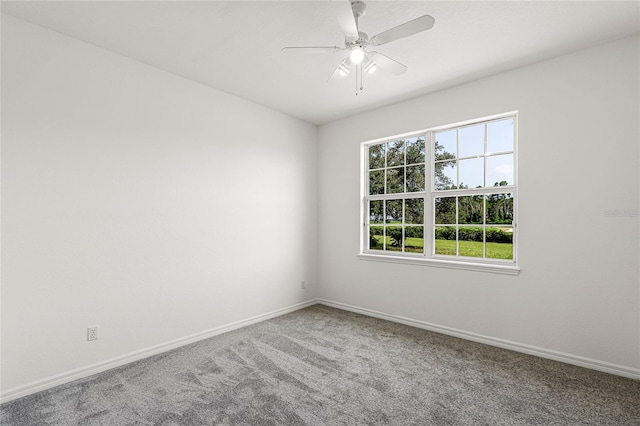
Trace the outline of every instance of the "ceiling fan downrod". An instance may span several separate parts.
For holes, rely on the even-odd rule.
[[[355,0],[357,1],[351,1],[351,7],[352,9],[355,22],[356,28],[359,32],[359,19],[365,15],[366,13],[366,5],[364,2]]]

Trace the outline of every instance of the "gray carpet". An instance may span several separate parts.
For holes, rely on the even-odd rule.
[[[372,424],[407,425],[640,425],[640,382],[492,347],[322,306],[318,305],[222,335],[2,405],[0,411],[2,425],[355,425]]]

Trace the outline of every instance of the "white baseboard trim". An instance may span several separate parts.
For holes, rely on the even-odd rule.
[[[52,376],[20,386],[12,388],[0,394],[0,404],[83,378],[142,359],[187,345],[202,340],[234,330],[267,320],[317,304],[317,298],[308,301],[242,320],[197,333],[161,344],[113,358],[81,368]]]
[[[640,369],[606,362],[534,346],[478,334],[422,321],[385,313],[369,309],[318,298],[317,303],[324,305],[368,316],[382,319],[411,326],[484,344],[553,360],[633,379],[640,380]]]
[[[407,325],[447,335],[536,356],[625,377],[640,381],[640,369],[633,368],[524,344],[447,327],[351,305],[324,299],[313,299],[308,301],[235,322],[127,354],[74,370],[49,377],[10,389],[0,394],[0,404],[83,378],[142,359],[174,349],[234,330],[270,319],[314,305],[320,304],[364,315]]]

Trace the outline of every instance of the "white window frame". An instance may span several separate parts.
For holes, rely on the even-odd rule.
[[[361,145],[361,212],[360,251],[358,257],[362,260],[398,263],[488,272],[512,275],[517,275],[520,270],[518,266],[518,219],[518,159],[517,155],[518,135],[518,111],[510,112],[451,124],[364,142]],[[503,119],[514,117],[514,143],[513,150],[514,166],[513,185],[498,187],[444,190],[435,191],[434,165],[435,133]],[[514,198],[513,237],[513,260],[507,260],[456,256],[436,255],[433,248],[435,225],[434,216],[434,208],[435,199],[444,196],[461,196],[511,192]],[[369,164],[368,147],[400,139],[408,139],[420,136],[425,136],[425,191],[408,193],[369,195]],[[368,204],[370,200],[396,200],[410,198],[424,198],[424,253],[414,253],[374,250],[369,250],[369,217]],[[487,154],[480,156],[485,159],[485,171]],[[480,225],[486,228],[487,223]]]

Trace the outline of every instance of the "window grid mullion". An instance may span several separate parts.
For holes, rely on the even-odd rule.
[[[459,189],[460,183],[460,156],[459,158],[460,153],[459,138],[460,129],[456,129],[456,156],[455,154],[456,160],[456,181],[455,186],[458,190]]]
[[[383,180],[384,178],[383,193],[387,195],[387,173],[388,169],[387,158],[387,151],[388,145],[389,144],[385,143],[383,144],[384,148],[383,152],[384,158],[384,169]],[[386,242],[386,237],[385,240]]]
[[[456,256],[459,256],[459,232],[460,228],[459,219],[459,198],[457,195],[455,198],[456,214],[455,212],[456,216],[455,215],[456,221],[455,220],[456,225],[455,227],[456,229]]]
[[[482,193],[482,207],[482,221],[483,225],[482,230],[483,234],[482,241],[482,258],[486,258],[486,195]],[[484,187],[488,186],[487,185],[487,151],[488,147],[487,128],[487,123],[485,122],[483,126],[483,130],[484,142],[483,140],[484,148],[483,171],[483,177]]]
[[[387,230],[386,207],[386,200],[383,200],[383,208],[382,212],[383,220],[383,250],[387,251],[386,250]]]
[[[483,258],[486,258],[486,243],[487,245],[486,238],[486,195],[483,195],[483,207],[482,212],[483,232]]]
[[[423,250],[423,256],[433,256],[435,243],[434,238],[435,234],[434,219],[434,180],[435,182],[433,160],[435,159],[434,146],[434,132],[428,132],[425,136],[425,188],[423,218],[424,233],[423,238],[424,243]],[[426,191],[429,191],[429,202],[427,205],[427,196]],[[427,224],[429,224],[429,236],[427,239]]]
[[[485,193],[488,194],[502,193],[515,192],[516,187],[512,185],[507,185],[505,186],[497,186],[481,188],[475,188],[452,190],[446,190],[434,191],[438,196],[447,197],[459,195],[477,195]]]

